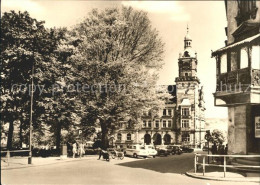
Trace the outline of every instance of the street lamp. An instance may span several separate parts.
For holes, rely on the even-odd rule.
[[[30,128],[29,137],[29,151],[28,164],[32,164],[32,121],[33,105],[33,99],[34,87],[33,89],[34,85],[33,79],[34,73],[34,62],[32,65],[32,74],[31,81],[32,79],[31,84],[31,90],[30,94],[31,94],[30,114],[30,125],[29,130]]]

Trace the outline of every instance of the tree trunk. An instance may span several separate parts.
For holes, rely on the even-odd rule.
[[[56,148],[58,155],[60,151],[61,142],[60,144],[61,140],[61,123],[57,122],[57,126],[56,130],[57,128],[56,135]]]
[[[20,121],[19,135],[19,140],[20,138],[19,142],[20,148],[22,148],[23,140],[23,124],[22,123],[24,122]]]
[[[13,122],[12,120],[9,124],[8,136],[7,145],[7,149],[10,150],[12,149],[12,145],[13,135],[14,127]]]
[[[102,136],[101,137],[102,145],[103,149],[107,149],[109,146],[108,131],[106,124],[104,122],[102,123],[101,124],[101,130]]]

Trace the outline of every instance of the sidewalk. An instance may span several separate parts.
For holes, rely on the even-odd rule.
[[[6,170],[23,168],[34,167],[47,165],[60,163],[77,161],[80,160],[86,160],[97,159],[98,157],[98,155],[89,155],[81,158],[77,157],[78,158],[73,158],[69,157],[65,159],[61,159],[60,157],[45,157],[47,158],[39,157],[33,157],[32,160],[32,164],[28,164],[28,157],[11,157],[8,166],[7,159],[8,158],[1,158],[1,170]]]
[[[190,177],[202,179],[213,180],[222,181],[226,181],[245,182],[256,182],[260,183],[260,173],[246,173],[235,171],[236,170],[227,169],[226,176],[225,178],[223,168],[219,167],[217,167],[207,166],[205,172],[204,177],[203,174],[202,168],[197,169],[197,173],[194,173],[194,170],[193,170],[186,172],[186,175]]]

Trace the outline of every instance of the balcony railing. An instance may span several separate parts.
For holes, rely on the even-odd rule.
[[[246,90],[251,83],[252,81],[249,68],[243,68],[245,69],[240,69],[238,70],[225,73],[224,73],[217,75],[217,83],[216,92],[220,92],[218,93],[225,92],[241,92]],[[257,71],[253,70],[253,72],[252,76],[255,76],[258,70]],[[259,74],[258,75],[259,77]]]

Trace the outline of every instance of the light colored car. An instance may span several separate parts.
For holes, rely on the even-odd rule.
[[[155,157],[156,156],[158,152],[156,151],[154,146],[152,145],[145,145],[145,148],[148,152],[149,156],[152,156],[154,159]]]
[[[128,156],[132,156],[136,158],[138,158],[140,155],[140,157],[144,157],[145,158],[149,156],[149,154],[147,150],[146,150],[144,146],[140,145],[130,145],[125,151],[125,155]]]

